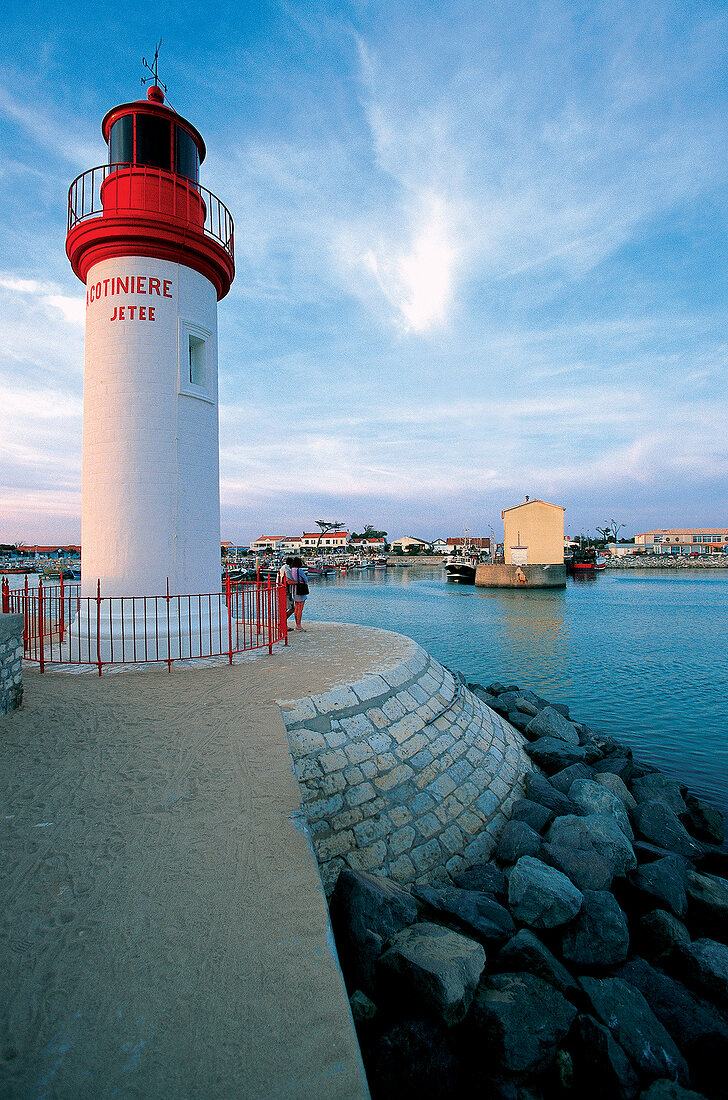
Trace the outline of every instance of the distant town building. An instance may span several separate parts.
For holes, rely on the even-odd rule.
[[[320,550],[327,551],[346,547],[349,540],[349,531],[331,531],[323,534],[321,532],[311,533],[304,533],[301,537],[301,545],[302,549],[315,549],[318,544]]]
[[[352,538],[349,543],[349,548],[355,550],[372,550],[383,551],[386,545],[386,541],[384,537],[376,538]]]
[[[50,559],[63,558],[73,558],[80,557],[81,551],[80,546],[71,545],[67,546],[58,546],[58,543],[51,546],[30,545],[30,546],[25,545],[19,546],[11,552],[10,556]]]
[[[717,528],[659,529],[641,533],[635,535],[635,546],[656,553],[677,555],[690,554],[722,553],[728,545],[728,526]]]
[[[416,546],[423,550],[429,549],[430,545],[427,541],[419,539],[415,537],[408,536],[404,536],[393,541],[391,545],[393,551],[399,546],[404,553],[411,552],[412,548]]]
[[[504,523],[504,552],[505,564],[518,566],[556,564],[564,565],[564,508],[539,500],[527,500],[523,503],[504,510],[502,516]]]
[[[287,555],[295,555],[300,553],[301,547],[301,536],[284,536],[279,542],[277,546],[277,551]]]
[[[431,545],[433,553],[444,554],[450,552],[453,548],[450,544],[450,539],[437,538]]]
[[[465,546],[473,547],[484,550],[489,551],[491,541],[489,537],[456,537],[447,539],[447,547],[449,551]]]
[[[284,540],[285,536],[279,535],[269,536],[263,535],[253,541],[250,545],[251,552],[256,553],[267,553],[277,551],[280,543]]]
[[[635,552],[635,542],[615,543],[611,542],[607,544],[606,549],[612,557],[627,557],[631,555]]]

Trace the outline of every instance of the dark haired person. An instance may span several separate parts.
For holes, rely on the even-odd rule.
[[[293,583],[292,584],[292,591],[294,603],[295,631],[301,631],[305,629],[301,626],[302,617],[305,600],[308,593],[308,579],[304,569],[302,560],[299,556],[295,556],[292,560],[292,565],[291,570]]]

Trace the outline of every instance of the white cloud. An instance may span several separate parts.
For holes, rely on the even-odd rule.
[[[378,256],[374,249],[367,249],[362,258],[362,264],[372,272],[384,294],[404,320],[405,328],[420,333],[444,323],[451,305],[453,276],[457,252],[451,241],[448,230],[445,203],[440,197],[430,196],[426,204],[427,210],[420,225],[415,228],[409,251],[388,256],[382,252]]]
[[[0,288],[21,296],[26,296],[37,301],[52,318],[56,319],[58,312],[68,323],[82,328],[85,324],[85,300],[82,295],[72,296],[60,293],[60,289],[56,284],[43,282],[33,279],[24,279],[6,275],[0,275]]]

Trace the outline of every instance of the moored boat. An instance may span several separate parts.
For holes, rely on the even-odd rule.
[[[474,583],[478,561],[478,555],[473,551],[464,551],[464,552],[453,556],[446,564],[446,571],[448,578],[464,583]]]
[[[593,549],[587,548],[585,549],[578,549],[574,551],[570,568],[575,574],[582,573],[594,573],[605,570],[606,564],[606,558]]]

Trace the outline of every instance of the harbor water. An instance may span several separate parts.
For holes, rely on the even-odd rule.
[[[410,635],[442,663],[461,672],[469,681],[515,683],[553,700],[568,703],[574,718],[630,743],[635,755],[687,783],[693,791],[728,814],[728,647],[726,643],[728,571],[661,573],[650,571],[608,571],[588,580],[570,580],[564,590],[501,590],[477,588],[448,581],[441,566],[414,567],[314,577],[306,607],[306,618],[372,625]]]

